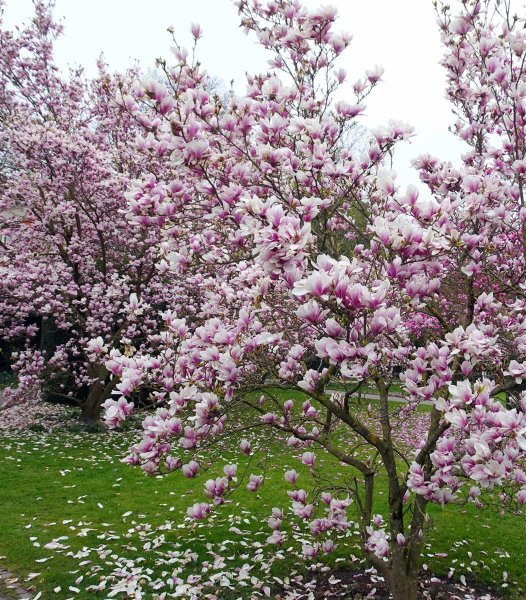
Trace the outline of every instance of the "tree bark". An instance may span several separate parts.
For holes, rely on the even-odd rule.
[[[110,397],[116,382],[110,379],[110,374],[104,367],[92,368],[91,376],[97,377],[89,388],[88,396],[82,405],[80,418],[82,422],[91,423],[95,423],[99,422],[103,403]]]
[[[417,574],[407,573],[402,562],[398,567],[393,563],[392,571],[388,583],[393,600],[417,600],[418,584]]]
[[[390,591],[394,600],[416,600],[418,588],[418,570],[419,544],[410,549],[397,544],[397,538],[399,534],[405,535],[408,542],[413,541],[404,529],[404,513],[403,504],[404,486],[401,486],[399,479],[394,444],[391,436],[392,430],[390,421],[388,392],[389,386],[379,377],[377,383],[380,399],[380,409],[384,448],[381,452],[382,459],[388,478],[389,493],[388,497],[389,509],[389,529],[392,541],[391,547],[392,555],[386,579]],[[414,535],[418,532],[410,532]]]

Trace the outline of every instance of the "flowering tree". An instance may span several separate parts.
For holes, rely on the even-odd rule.
[[[439,5],[450,99],[458,118],[456,133],[472,147],[459,168],[426,155],[415,162],[432,196],[424,200],[416,189],[400,190],[387,164],[397,142],[411,136],[409,127],[395,123],[372,133],[367,148],[356,150],[348,143],[367,96],[382,77],[377,66],[353,85],[353,104],[335,97],[347,76],[335,63],[351,38],[334,32],[335,13],[331,8],[310,12],[293,0],[238,1],[242,24],[272,53],[268,73],[248,77],[247,93],[221,98],[211,92],[207,75],[182,47],[176,46],[176,66],[162,63],[163,77],[121,94],[104,74],[88,90],[79,74],[64,83],[50,67],[50,40],[57,32],[41,4],[35,25],[17,38],[2,33],[4,147],[13,164],[1,197],[6,209],[22,206],[32,226],[9,229],[11,247],[18,257],[10,289],[20,306],[52,315],[75,337],[52,360],[65,362],[67,351],[79,358],[78,382],[98,386],[97,405],[117,386],[120,398],[105,400],[107,423],[117,426],[131,410],[130,394],[145,382],[155,386],[159,409],[144,421],[144,439],[131,449],[129,460],[149,473],[180,468],[188,478],[199,473],[196,450],[236,428],[229,416],[242,412],[244,425],[275,429],[315,475],[319,450],[335,458],[352,471],[347,489],[323,489],[321,517],[292,469],[284,475],[290,485],[291,517],[307,523],[314,539],[303,548],[308,558],[332,550],[331,532],[350,529],[349,504],[360,514],[356,530],[368,560],[383,574],[395,600],[415,598],[428,505],[497,499],[503,509],[526,501],[526,398],[521,390],[526,368],[524,277],[526,246],[524,201],[526,81],[523,69],[526,40],[522,23],[513,17],[507,3],[464,0],[457,15]],[[427,431],[414,449],[402,445],[394,434],[395,417],[388,392],[395,381],[401,384],[406,401],[400,415],[407,419],[424,401],[432,405]],[[204,484],[210,502],[195,503],[188,514],[198,520],[231,491],[237,467],[228,465],[223,476]],[[128,193],[128,223],[118,220],[128,180],[136,177],[135,154],[144,151],[154,172]],[[361,389],[374,386],[378,399],[367,421],[352,400]],[[285,512],[277,507],[269,519],[271,544],[286,540]],[[388,513],[383,517],[373,511],[381,476],[388,481]],[[163,330],[157,333],[151,308],[162,307]],[[253,472],[246,487],[256,492],[264,478]],[[153,286],[154,274],[170,275],[170,286]],[[123,348],[153,329],[143,347]],[[126,111],[116,111],[107,98],[116,96]],[[250,441],[242,440],[240,450],[251,455]],[[196,42],[202,31],[195,25],[191,30]]]
[[[156,353],[125,357],[114,351],[105,368],[122,378],[123,398],[106,402],[108,423],[118,425],[132,409],[126,395],[146,380],[156,385],[160,408],[144,422],[144,439],[131,449],[129,461],[150,473],[179,468],[190,478],[200,470],[194,452],[229,431],[229,416],[241,408],[248,423],[278,430],[314,474],[317,450],[324,450],[354,472],[346,491],[326,489],[321,498],[327,513],[320,518],[306,492],[296,487],[297,472],[287,471],[293,517],[309,523],[314,540],[303,548],[308,557],[332,550],[331,531],[349,528],[348,507],[352,502],[360,516],[358,529],[366,557],[384,576],[395,599],[415,599],[428,505],[471,501],[482,507],[485,493],[505,507],[526,503],[526,397],[520,388],[526,372],[524,313],[526,238],[524,205],[526,89],[524,28],[505,2],[464,0],[455,16],[447,6],[438,6],[444,44],[449,96],[458,119],[454,131],[471,146],[460,168],[425,155],[415,162],[432,196],[422,199],[416,189],[400,190],[386,160],[397,141],[409,138],[411,129],[395,123],[373,133],[364,152],[353,151],[346,142],[367,95],[382,77],[378,67],[354,84],[354,104],[333,98],[347,76],[334,63],[351,38],[334,32],[335,12],[331,9],[309,12],[297,2],[281,0],[262,2],[238,1],[243,26],[273,53],[268,73],[249,77],[246,95],[221,101],[206,91],[206,76],[179,46],[176,67],[163,66],[168,85],[150,84],[127,104],[132,112],[145,102],[160,119],[148,127],[150,144],[164,153],[173,169],[171,178],[140,186],[131,194],[130,219],[143,223],[163,221],[165,262],[177,278],[200,289],[189,318],[174,311],[164,313],[165,328]],[[388,392],[395,381],[401,384],[406,401],[400,412],[405,419],[424,402],[432,405],[427,431],[414,449],[402,446],[393,433],[395,417]],[[224,502],[236,470],[232,464],[220,479],[206,481],[205,492],[217,504]],[[364,419],[352,399],[364,387],[375,386],[378,399],[371,419]],[[372,512],[380,475],[388,480],[388,513],[385,518]],[[269,521],[272,543],[283,543],[285,513],[276,507]],[[203,518],[211,511],[210,503],[197,503],[188,511],[191,518]],[[252,473],[247,488],[256,492],[264,478]],[[361,443],[342,442],[342,429]],[[251,454],[250,442],[243,440],[240,451]],[[330,391],[333,383],[343,384],[344,393]],[[300,407],[295,406],[299,391],[306,396]],[[498,395],[513,390],[515,399]]]
[[[136,151],[135,139],[140,127],[116,102],[130,83],[133,74],[122,77],[109,75],[101,61],[97,78],[88,81],[79,68],[63,76],[53,62],[53,44],[63,28],[53,20],[49,2],[35,2],[35,18],[26,28],[13,32],[0,28],[0,142],[4,157],[0,193],[0,230],[5,236],[1,242],[0,333],[5,338],[35,334],[35,326],[28,326],[28,316],[48,317],[64,334],[65,339],[49,356],[28,348],[18,355],[15,367],[19,373],[19,396],[37,396],[43,375],[54,392],[77,400],[82,406],[82,419],[97,419],[103,401],[108,398],[116,383],[97,358],[108,346],[123,350],[144,343],[147,333],[155,329],[159,310],[166,307],[173,291],[157,268],[160,238],[158,229],[130,223],[125,216],[127,201],[124,195],[131,179],[156,169],[155,155]],[[73,382],[64,381],[65,373]]]

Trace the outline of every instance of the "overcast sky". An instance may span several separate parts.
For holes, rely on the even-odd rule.
[[[417,136],[412,143],[399,146],[395,162],[400,184],[418,183],[418,178],[409,166],[410,160],[421,153],[427,152],[456,162],[464,148],[447,129],[453,120],[448,103],[444,98],[444,72],[438,64],[442,54],[438,29],[431,0],[333,0],[329,2],[304,0],[308,7],[331,3],[339,10],[339,29],[353,33],[353,43],[340,59],[340,66],[348,71],[350,82],[360,77],[365,69],[380,63],[385,69],[384,80],[367,100],[367,110],[363,123],[370,127],[379,127],[392,118],[410,123],[415,127]],[[113,70],[123,70],[137,59],[144,70],[148,70],[159,56],[170,58],[170,36],[166,31],[169,26],[174,26],[178,38],[185,46],[191,43],[189,31],[191,22],[200,22],[205,35],[200,42],[199,57],[209,72],[227,83],[234,78],[237,89],[244,89],[244,73],[265,70],[267,53],[240,30],[237,12],[232,0],[89,0],[56,0],[56,15],[64,18],[65,34],[57,46],[57,61],[60,66],[81,64],[92,74],[97,56],[102,52]],[[6,21],[10,26],[26,20],[32,13],[32,0],[6,0]]]

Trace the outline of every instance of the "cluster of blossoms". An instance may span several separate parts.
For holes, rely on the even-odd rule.
[[[413,463],[408,479],[408,488],[432,501],[446,503],[456,498],[454,494],[461,484],[458,475],[463,474],[475,483],[469,490],[469,499],[477,499],[483,489],[488,489],[508,483],[511,490],[514,486],[519,504],[526,503],[526,474],[522,461],[518,460],[526,449],[526,399],[522,393],[520,409],[505,409],[501,402],[495,400],[489,395],[495,386],[491,381],[476,382],[473,391],[468,381],[450,386],[450,405],[446,406],[443,399],[437,402],[438,408],[444,412],[444,418],[453,427],[437,442],[435,451],[429,455],[435,470],[428,480],[421,465]]]
[[[3,280],[0,289],[0,337],[26,349],[41,347],[19,372],[18,398],[29,401],[37,394],[65,397],[81,405],[83,419],[98,419],[103,401],[111,395],[115,384],[99,359],[102,352],[114,347],[127,352],[144,344],[149,333],[159,327],[159,306],[177,306],[174,296],[177,286],[156,269],[161,257],[158,247],[162,240],[159,229],[132,224],[125,215],[128,202],[126,196],[130,181],[149,172],[160,173],[163,167],[136,146],[135,139],[143,127],[118,106],[117,98],[134,85],[136,74],[112,75],[100,61],[96,78],[88,79],[80,68],[63,75],[54,63],[54,45],[63,28],[52,19],[52,4],[44,0],[35,3],[35,16],[29,24],[12,32],[5,28],[0,1],[0,141],[4,158],[0,180],[0,272]],[[35,380],[29,390],[25,382],[30,375]],[[35,370],[40,367],[40,382]]]

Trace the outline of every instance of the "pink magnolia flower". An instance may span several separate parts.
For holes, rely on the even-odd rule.
[[[249,454],[250,454],[251,449],[251,445],[249,441],[245,439],[242,439],[240,443],[240,448],[243,453],[248,455]]]
[[[302,455],[301,459],[303,463],[311,468],[314,466],[316,458],[315,454],[312,452],[306,452]]]
[[[234,464],[224,465],[223,470],[224,474],[225,474],[228,479],[229,480],[233,480],[236,475],[237,469],[237,465]]]
[[[197,520],[203,519],[210,514],[211,510],[210,505],[206,503],[196,503],[187,509],[187,515],[191,518]]]
[[[117,428],[126,418],[126,417],[133,413],[134,404],[129,402],[123,396],[117,400],[109,399],[102,404],[102,408],[104,409],[104,419],[109,428]]]
[[[257,491],[263,482],[263,476],[259,475],[255,475],[251,474],[249,480],[249,482],[246,487],[248,491],[255,492]]]
[[[266,542],[270,544],[281,545],[284,541],[284,537],[282,532],[276,529],[272,532],[272,534],[267,538]]]
[[[195,477],[200,467],[198,463],[197,462],[192,460],[188,463],[182,466],[182,472],[184,476],[188,478],[192,478]]]
[[[298,473],[294,470],[288,470],[290,471],[286,471],[284,476],[286,481],[292,484],[296,484],[298,477]]]

